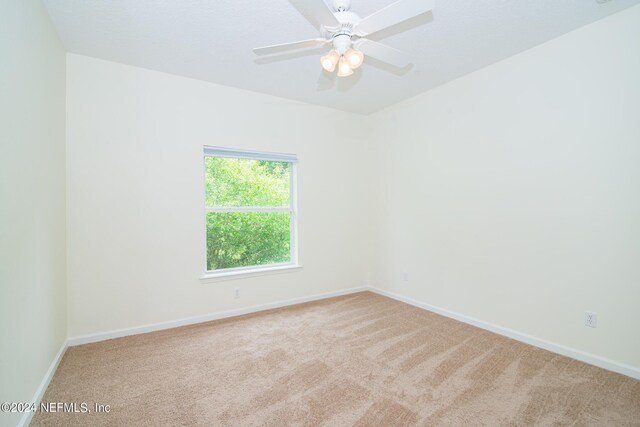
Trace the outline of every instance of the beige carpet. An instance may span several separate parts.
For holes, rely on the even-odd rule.
[[[370,293],[361,293],[248,316],[102,342],[68,349],[42,401],[112,405],[110,413],[94,414],[37,413],[31,425],[199,425],[206,426],[229,425],[388,426],[427,425],[432,426],[499,425],[640,425],[640,381],[610,372],[524,344]]]

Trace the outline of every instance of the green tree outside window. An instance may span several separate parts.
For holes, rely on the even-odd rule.
[[[291,262],[291,202],[290,198],[291,164],[286,162],[214,157],[205,157],[206,195],[207,219],[206,217],[207,270],[214,270],[285,263]]]

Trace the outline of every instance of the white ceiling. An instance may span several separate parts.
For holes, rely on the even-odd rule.
[[[339,79],[321,71],[319,58],[324,49],[282,55],[274,58],[256,57],[251,50],[255,47],[317,37],[318,33],[287,0],[44,0],[66,48],[70,52],[128,64],[353,112],[368,114],[461,76],[640,2],[640,0],[614,0],[601,4],[594,0],[437,0],[433,14],[424,15],[369,37],[410,53],[415,57],[414,64],[400,71],[370,58],[352,77]],[[352,10],[363,17],[393,2],[393,0],[352,0]]]

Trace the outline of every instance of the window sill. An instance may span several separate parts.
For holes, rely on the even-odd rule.
[[[244,269],[215,272],[208,272],[200,277],[200,281],[204,283],[241,279],[249,277],[268,275],[275,274],[289,273],[301,270],[303,265],[282,265],[280,266],[275,266],[259,268]]]

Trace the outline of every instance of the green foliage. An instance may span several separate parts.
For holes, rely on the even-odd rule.
[[[207,217],[207,269],[211,270],[289,262],[290,258],[290,212],[208,212]],[[290,194],[289,163],[283,162],[263,161],[205,157],[207,207],[288,207]]]
[[[244,212],[240,213],[236,212],[226,213],[207,213],[207,258],[209,270],[247,266],[281,263],[290,261],[290,214],[286,212]]]
[[[206,199],[207,207],[288,207],[290,194],[289,163],[285,162],[265,161],[241,159],[205,157],[206,179]]]

